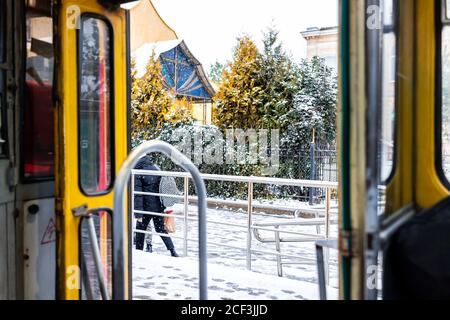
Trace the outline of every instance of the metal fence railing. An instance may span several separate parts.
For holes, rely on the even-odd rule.
[[[336,193],[338,186],[336,182],[314,181],[259,177],[226,176],[202,174],[202,179],[206,181],[218,181],[234,183],[246,183],[248,192],[247,201],[247,220],[246,224],[207,219],[207,223],[219,225],[223,228],[232,227],[241,229],[246,235],[245,247],[212,241],[208,241],[208,245],[241,250],[245,255],[247,269],[252,271],[252,253],[272,255],[277,258],[278,275],[282,276],[283,258],[296,259],[296,263],[290,262],[285,264],[300,264],[305,263],[314,264],[315,260],[296,255],[283,253],[280,242],[309,242],[313,243],[319,240],[330,240],[330,224],[337,224],[337,207],[332,198]],[[176,214],[170,214],[158,213],[135,210],[132,200],[133,224],[133,233],[140,233],[165,237],[169,237],[182,240],[184,257],[189,255],[189,243],[198,241],[188,233],[188,221],[197,221],[198,217],[193,217],[188,215],[189,203],[197,202],[197,197],[189,194],[189,174],[180,172],[147,171],[139,170],[132,170],[131,189],[133,200],[135,195],[162,196],[173,197],[183,202],[183,212]],[[270,216],[264,221],[254,221],[254,208],[269,208],[275,206],[271,204],[256,204],[253,191],[256,184],[313,188],[323,190],[325,195],[322,205],[311,207],[299,207],[283,204],[285,210],[291,210],[296,213],[289,219],[283,222],[270,220]],[[174,195],[158,193],[140,192],[134,190],[134,183],[136,176],[161,176],[179,178],[183,179],[183,195]],[[153,231],[139,230],[135,228],[134,214],[150,215],[164,217],[172,217],[180,221],[183,226],[183,231],[181,235],[174,235],[160,234]],[[275,250],[267,250],[257,249],[251,245],[255,241],[275,244]],[[287,230],[282,228],[287,227],[316,226],[316,233]],[[232,200],[220,199],[220,203],[232,205],[236,202]],[[260,233],[261,231],[273,233],[273,237],[263,237]],[[301,212],[313,217],[311,219],[299,218]],[[208,198],[206,202],[217,204],[217,199]],[[325,231],[321,231],[323,225]]]
[[[283,167],[284,171],[280,171],[280,175],[288,175],[293,178],[300,179],[338,182],[337,150],[331,146],[324,146],[315,144],[311,144],[309,148],[297,150],[291,149],[281,149],[279,153],[280,155],[280,163]]]
[[[301,179],[319,181],[325,181],[338,182],[337,152],[335,147],[327,145],[325,146],[319,144],[311,143],[309,148],[303,148],[299,150],[289,149],[280,149],[280,169],[278,175],[280,177],[288,177],[296,179]],[[326,196],[324,190],[313,188],[307,188],[300,196],[299,198],[308,200],[310,204],[313,204]]]

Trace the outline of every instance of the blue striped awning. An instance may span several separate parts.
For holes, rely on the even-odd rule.
[[[144,75],[147,62],[152,55],[159,60],[162,68],[163,80],[164,86],[178,97],[186,97],[193,100],[210,101],[214,97],[215,92],[206,75],[201,64],[193,55],[187,47],[183,40],[171,40],[145,44],[134,52],[134,56],[136,61],[137,75],[139,77]]]
[[[159,58],[161,63],[164,80],[164,85],[178,96],[186,97],[196,99],[211,100],[215,93],[205,74],[202,66],[198,61],[191,53],[183,41],[181,41],[178,45],[166,51],[159,54]]]

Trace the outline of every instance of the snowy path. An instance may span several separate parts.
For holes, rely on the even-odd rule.
[[[233,268],[208,263],[208,299],[217,300],[313,300],[318,299],[318,288],[316,284],[272,276],[260,274],[244,270],[237,270]],[[164,299],[175,300],[198,300],[198,262],[187,258],[175,258],[142,252],[134,251],[133,284],[134,300],[160,300]],[[337,299],[337,289],[329,289],[328,294],[331,299]]]
[[[208,262],[210,266],[210,297],[216,299],[317,299],[318,293],[315,246],[313,242],[305,243],[281,243],[282,253],[302,257],[298,259],[284,258],[282,261],[301,262],[301,264],[283,265],[283,279],[277,276],[276,256],[258,253],[252,253],[252,272],[246,270],[246,251],[209,244],[208,249]],[[175,259],[168,257],[168,253],[159,237],[153,236],[154,254],[134,251],[133,262],[134,297],[138,299],[197,299],[196,282],[197,272],[195,272],[197,252],[196,251],[197,243],[193,241],[189,242],[189,257]],[[235,246],[245,249],[247,238],[246,230],[247,214],[242,212],[208,209],[208,220],[218,221],[220,224],[208,223],[208,241]],[[281,221],[292,219],[292,217],[269,215],[254,215],[254,222]],[[253,238],[252,243],[252,249],[275,251],[275,243],[261,243]],[[316,233],[316,226],[284,227],[281,230]],[[189,239],[197,240],[197,221],[190,221],[188,228]],[[336,265],[332,264],[330,268],[330,285],[336,287],[337,283],[337,274]],[[183,255],[183,241],[179,239],[173,239],[178,252]],[[177,231],[176,235],[181,236],[183,232],[183,221],[177,219]],[[195,206],[189,206],[189,217],[196,217],[197,213]],[[219,222],[236,223],[244,227],[225,226]],[[261,231],[262,236],[273,236],[273,232],[267,232]],[[337,234],[336,225],[332,225],[331,235]],[[336,253],[331,250],[330,255],[332,259],[336,257]]]

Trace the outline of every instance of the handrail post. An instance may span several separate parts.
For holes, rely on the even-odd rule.
[[[330,229],[330,220],[331,196],[331,192],[330,188],[326,188],[326,192],[325,215],[326,220],[325,223],[325,235],[327,240],[329,239]]]
[[[251,271],[252,267],[251,263],[251,258],[252,252],[251,254],[252,234],[252,224],[253,202],[253,182],[249,182],[248,185],[248,207],[247,214],[248,212],[247,226],[248,230],[247,231],[247,256],[246,260],[247,264],[247,269]]]
[[[88,225],[89,235],[95,266],[96,270],[98,274],[99,285],[101,294],[103,300],[109,300],[109,296],[106,281],[104,274],[103,267],[101,260],[101,256],[99,246],[92,214],[88,214],[86,218]]]
[[[200,300],[207,300],[207,245],[206,222],[206,188],[204,182],[198,169],[190,160],[175,148],[166,142],[160,141],[147,141],[134,149],[122,166],[117,176],[114,188],[114,205],[112,226],[113,230],[112,234],[112,238],[113,282],[113,299],[118,300],[123,300],[127,298],[127,283],[132,276],[130,273],[127,278],[125,271],[128,239],[126,237],[128,229],[124,213],[128,211],[125,205],[125,188],[127,187],[132,171],[137,164],[141,156],[151,153],[161,153],[168,157],[175,163],[190,173],[194,183],[198,197],[198,207],[199,217],[198,221],[199,263],[199,286]]]
[[[283,276],[281,258],[281,248],[280,237],[280,233],[279,231],[275,231],[275,235],[276,249],[279,254],[277,256],[277,266],[278,276],[281,277]],[[279,226],[275,226],[275,229],[279,229]]]
[[[326,278],[324,268],[324,260],[323,245],[317,242],[316,245],[316,252],[317,266],[318,274],[319,290],[320,300],[327,300],[327,289],[325,280]]]
[[[326,188],[325,218],[326,219],[325,224],[325,236],[326,240],[329,240],[330,234],[330,217],[331,197],[331,190],[330,188]],[[329,283],[329,249],[325,248],[324,256],[325,260],[325,275],[326,283]]]
[[[315,144],[314,137],[313,140],[310,145],[310,180],[313,181],[316,179],[315,174]],[[309,204],[312,205],[314,204],[315,190],[315,188],[310,188],[309,191]]]
[[[189,192],[189,179],[188,177],[184,177],[184,227],[184,231],[183,229],[184,235],[183,234],[184,240],[184,254],[186,258],[188,255],[188,212],[189,198],[188,200]]]
[[[136,228],[136,220],[134,212],[135,212],[135,204],[134,206],[135,198],[135,175],[132,171],[131,176],[131,220],[132,224],[130,229],[133,230]],[[135,237],[135,234],[132,230],[131,238],[132,240],[130,241],[134,241]],[[133,242],[132,245],[129,247],[133,248]]]

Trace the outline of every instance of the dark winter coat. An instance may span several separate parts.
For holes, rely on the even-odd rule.
[[[134,209],[140,211],[145,211],[149,212],[160,213],[164,212],[165,208],[162,204],[159,196],[141,195],[135,195],[134,200]],[[135,178],[134,189],[138,192],[159,193],[159,188],[161,180],[161,177],[157,176],[140,175],[136,175]],[[135,168],[137,170],[147,170],[154,171],[159,170],[150,160],[146,155],[138,163]],[[143,216],[140,214],[136,214],[137,219]]]

